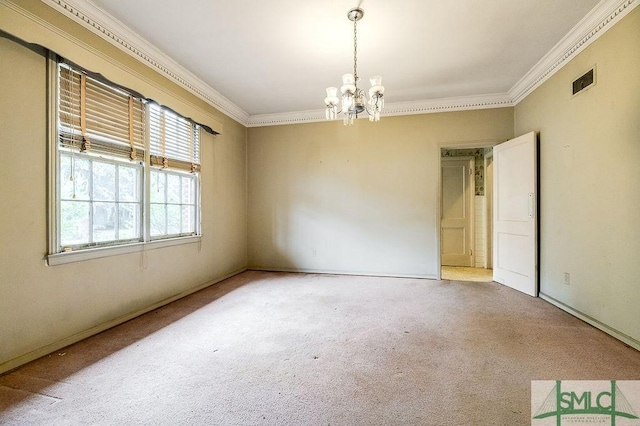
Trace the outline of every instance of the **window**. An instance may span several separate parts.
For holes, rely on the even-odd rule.
[[[196,199],[195,195],[196,181],[192,175],[161,170],[151,170],[150,217],[150,237],[155,238],[162,236],[192,235],[196,230]]]
[[[60,195],[59,199],[60,213],[60,244],[62,248],[70,248],[117,242],[140,241],[142,236],[141,227],[141,213],[142,209],[140,183],[142,174],[140,165],[135,164],[131,165],[89,156],[74,155],[62,150],[60,154]]]
[[[150,176],[150,237],[188,235],[196,233],[197,181],[196,176],[200,169],[199,146],[198,132],[190,122],[169,110],[160,107],[154,103],[150,103],[148,109],[149,113],[150,145],[150,162],[153,166]]]
[[[146,243],[156,240],[199,235],[199,181],[200,163],[199,126],[168,109],[93,76],[87,72],[65,63],[59,63],[56,68],[57,97],[56,102],[57,129],[50,159],[53,169],[52,210],[56,219],[52,221],[51,254],[81,251],[85,249]]]

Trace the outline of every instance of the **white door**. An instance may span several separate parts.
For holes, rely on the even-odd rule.
[[[536,215],[537,183],[536,134],[532,132],[495,146],[493,150],[493,173],[494,177],[493,194],[493,280],[530,295],[537,296],[538,292],[537,249],[537,219]]]
[[[472,266],[472,220],[473,208],[472,204],[473,176],[473,159],[465,159],[443,158],[441,162],[442,174],[441,251],[441,262],[443,266]]]

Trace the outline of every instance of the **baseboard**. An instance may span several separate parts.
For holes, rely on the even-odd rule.
[[[0,364],[0,374],[6,373],[27,363],[99,333],[149,312],[201,290],[246,271],[248,268],[242,268],[224,276],[189,289],[139,310],[121,316],[86,330],[62,339],[30,352],[12,359]]]
[[[306,273],[321,274],[340,275],[357,276],[380,277],[402,278],[423,279],[429,279],[436,280],[439,278],[435,275],[423,275],[401,274],[392,274],[380,273],[362,272],[340,271],[320,269],[292,268],[268,268],[251,266],[246,269],[249,270],[255,271],[274,272]]]
[[[581,312],[552,297],[540,292],[539,297],[572,315],[593,326],[617,339],[639,351],[640,351],[640,341],[637,340]]]

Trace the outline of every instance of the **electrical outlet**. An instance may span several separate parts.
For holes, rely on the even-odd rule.
[[[317,250],[314,249],[312,252],[312,256],[315,257],[317,257]]]
[[[570,274],[566,272],[562,275],[564,275],[564,284],[566,285],[570,285]]]

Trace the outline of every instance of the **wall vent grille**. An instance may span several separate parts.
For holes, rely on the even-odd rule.
[[[595,84],[595,66],[575,80],[573,81],[572,86],[572,93],[574,96]]]

